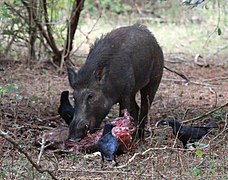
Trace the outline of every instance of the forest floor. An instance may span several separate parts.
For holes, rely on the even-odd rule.
[[[56,177],[60,179],[112,179],[110,178],[132,179],[228,179],[228,147],[227,106],[213,112],[209,115],[193,121],[193,124],[201,125],[206,123],[209,119],[213,119],[218,123],[219,128],[208,134],[200,142],[205,145],[195,149],[190,147],[189,149],[184,151],[180,141],[176,141],[170,128],[166,127],[156,127],[155,124],[160,120],[175,117],[181,121],[200,116],[228,102],[228,67],[224,65],[219,65],[211,64],[207,67],[201,67],[189,60],[195,58],[184,54],[166,54],[166,66],[184,75],[191,81],[187,82],[175,74],[165,70],[162,81],[150,110],[146,136],[144,140],[136,144],[136,149],[125,154],[119,155],[117,158],[120,167],[113,167],[106,162],[104,169],[100,169],[100,156],[82,153],[78,154],[70,153],[57,154],[51,153],[46,149],[41,157],[40,166],[48,169],[53,172]],[[1,101],[0,114],[0,129],[7,133],[36,162],[40,151],[39,143],[44,132],[65,124],[58,114],[59,99],[62,91],[67,90],[72,91],[69,85],[66,71],[62,75],[58,74],[55,68],[44,63],[38,64],[33,64],[29,67],[22,63],[13,61],[0,61],[0,87],[6,91],[0,94]],[[52,179],[47,173],[39,173],[30,163],[21,152],[4,138],[0,137],[0,179]],[[113,117],[117,117],[117,111],[115,107],[112,111]]]

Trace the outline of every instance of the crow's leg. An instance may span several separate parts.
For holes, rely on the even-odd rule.
[[[104,157],[102,153],[101,154],[102,159],[101,162],[101,168],[103,168],[104,161]]]
[[[187,141],[182,141],[184,148],[187,149]]]
[[[118,162],[116,160],[116,155],[114,155],[114,159],[115,165],[113,166],[118,166]]]
[[[196,145],[194,143],[196,142],[192,140],[188,141],[191,143],[194,148],[196,148]]]

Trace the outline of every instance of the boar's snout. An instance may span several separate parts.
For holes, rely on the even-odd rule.
[[[101,123],[101,120],[95,120],[94,116],[89,118],[85,118],[87,119],[86,121],[84,120],[78,121],[74,120],[70,123],[69,132],[69,140],[76,141],[78,141],[83,138],[88,134],[86,133],[94,133],[98,130]]]
[[[69,138],[67,138],[71,141],[79,141],[86,136],[86,131],[85,131],[81,129],[76,129],[76,132],[72,133],[69,133]]]
[[[77,127],[76,123],[74,122],[76,121],[72,121],[70,125],[69,132],[69,140],[76,141],[78,141],[86,136],[88,128],[88,125],[84,125],[80,127]]]

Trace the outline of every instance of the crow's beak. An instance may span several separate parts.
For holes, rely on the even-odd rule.
[[[155,126],[157,127],[161,125],[168,125],[168,122],[164,120],[160,120],[162,121],[158,121]]]
[[[163,125],[168,125],[168,122],[164,120],[160,123]]]
[[[87,136],[87,133],[90,133],[89,126],[87,125],[85,125],[85,133]]]

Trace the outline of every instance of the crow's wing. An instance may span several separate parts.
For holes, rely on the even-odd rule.
[[[206,135],[208,131],[207,132],[207,128],[201,127],[183,126],[185,127],[182,127],[182,128],[179,133],[179,134],[178,138],[179,137],[186,140],[193,139],[200,139],[205,135]]]
[[[63,104],[59,107],[58,112],[60,115],[65,121],[68,125],[70,124],[73,119],[74,113],[74,108],[71,106],[66,105],[68,104]]]
[[[73,113],[72,115],[71,111],[65,111],[62,118],[63,118],[68,125],[70,125],[71,121],[73,120]]]
[[[199,128],[194,127],[192,131],[191,139],[200,139],[208,133],[208,129],[203,127],[199,127]]]
[[[179,130],[178,134],[178,138],[182,141],[186,141],[187,142],[190,138],[192,134],[192,128],[189,126],[184,126]]]

